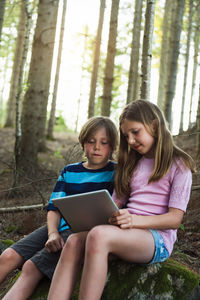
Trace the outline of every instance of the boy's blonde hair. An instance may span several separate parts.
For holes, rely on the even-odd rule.
[[[116,149],[118,141],[118,134],[117,129],[114,123],[108,117],[100,116],[96,116],[89,119],[88,120],[83,126],[80,132],[79,137],[79,141],[82,146],[82,148],[84,148],[84,144],[90,140],[91,138],[96,132],[98,130],[101,128],[105,128],[109,144],[111,148],[112,154]]]
[[[194,171],[195,167],[193,159],[185,152],[175,145],[171,134],[167,127],[165,119],[163,114],[159,108],[151,102],[143,100],[136,100],[127,105],[124,109],[120,117],[119,123],[120,129],[120,141],[118,157],[118,164],[116,173],[115,188],[118,197],[129,196],[130,194],[130,179],[135,168],[142,155],[129,147],[126,137],[122,134],[121,127],[125,119],[142,123],[148,131],[155,139],[156,146],[155,149],[155,167],[149,179],[149,182],[157,181],[165,175],[169,170],[175,158],[180,158],[186,167]],[[152,125],[154,121],[156,130],[152,131]]]

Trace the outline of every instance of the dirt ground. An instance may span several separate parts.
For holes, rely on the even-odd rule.
[[[24,175],[23,182],[17,190],[11,190],[12,185],[13,163],[14,130],[5,128],[0,130],[0,208],[47,203],[51,194],[53,188],[58,176],[64,165],[70,161],[76,161],[80,155],[79,148],[74,158],[69,156],[72,154],[72,149],[77,142],[77,134],[57,133],[54,141],[47,141],[47,152],[39,154],[40,171],[36,178],[30,178]],[[200,189],[194,189],[194,187],[200,185],[200,161],[197,161],[197,172],[193,176],[193,189],[191,193],[191,197],[187,212],[184,217],[182,229],[178,229],[178,238],[172,256],[177,260],[183,263],[195,271],[200,275],[200,202]],[[34,209],[36,210],[4,213],[0,212],[0,239],[11,239],[16,241],[46,222],[46,213],[44,209]],[[195,149],[195,135],[191,132],[175,137],[175,140],[178,145],[187,151],[194,157]]]

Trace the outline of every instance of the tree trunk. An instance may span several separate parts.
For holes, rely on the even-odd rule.
[[[97,80],[99,64],[100,50],[101,44],[101,40],[103,24],[104,19],[105,5],[105,0],[101,0],[100,9],[98,26],[96,40],[95,48],[94,52],[93,63],[93,69],[91,78],[90,89],[89,103],[88,114],[88,118],[94,116],[95,110],[95,97]]]
[[[6,1],[5,0],[1,0],[0,3],[0,44],[1,42],[1,36],[3,24],[4,18],[5,4]]]
[[[191,123],[192,107],[193,101],[193,97],[196,85],[196,79],[198,63],[199,48],[200,36],[199,34],[200,30],[200,4],[197,0],[197,3],[195,9],[195,25],[194,44],[194,50],[193,65],[192,84],[191,94],[190,98],[190,102],[189,119],[189,126]]]
[[[118,19],[119,1],[121,0],[112,0],[111,15],[110,20],[109,37],[107,51],[106,63],[104,79],[104,83],[102,100],[101,113],[104,116],[110,116],[110,112],[112,99],[112,88],[113,84],[114,68],[114,61],[116,53],[116,45],[117,33]]]
[[[196,144],[197,154],[198,157],[200,157],[200,83],[199,86],[199,96],[198,103],[197,116],[196,120],[197,126]]]
[[[26,9],[25,7],[26,5],[25,1],[20,1],[20,15],[18,29],[18,33],[15,50],[13,67],[12,72],[10,89],[9,98],[7,104],[6,115],[6,119],[4,127],[14,127],[15,121],[15,110],[16,96],[18,87],[19,77],[20,68],[22,60],[22,55],[24,42],[25,38],[26,24],[27,20]]]
[[[26,63],[29,44],[29,38],[32,24],[32,20],[31,18],[32,16],[29,10],[29,0],[27,0],[23,2],[25,6],[26,20],[25,31],[24,44],[22,45],[23,49],[22,58],[20,67],[19,72],[18,82],[17,86],[18,86],[16,97],[16,103],[15,132],[15,140],[14,159],[15,163],[14,167],[13,182],[13,187],[17,186],[18,184],[19,170],[19,163],[21,147],[21,105],[23,88],[24,78],[24,73],[25,63]]]
[[[45,134],[46,112],[49,93],[50,78],[53,52],[58,5],[58,1],[44,0],[39,0],[38,17],[35,32],[32,51],[32,55],[28,79],[28,83],[29,87],[25,95],[24,100],[22,114],[22,135],[20,159],[20,164],[23,169],[27,169],[28,165],[30,173],[35,171],[37,166],[37,155],[39,148],[39,144],[41,144],[44,139]]]
[[[67,4],[67,0],[62,0],[64,1],[63,4],[62,16],[60,34],[59,45],[57,61],[56,72],[54,86],[53,97],[52,101],[51,108],[50,116],[48,124],[47,136],[49,139],[53,139],[53,131],[55,119],[56,106],[57,94],[58,84],[59,80],[59,76],[61,61],[62,52],[63,42],[64,30],[65,26],[66,10]]]
[[[157,101],[157,105],[158,105],[160,109],[164,111],[165,105],[164,101],[165,97],[166,83],[167,79],[168,61],[169,40],[170,29],[171,13],[172,4],[172,0],[165,0],[164,16],[162,30],[162,38],[161,51],[160,58],[159,79],[159,83]]]
[[[154,24],[155,4],[155,0],[147,0],[147,4],[145,16],[145,25],[143,43],[142,64],[142,73],[141,94],[141,98],[147,100],[149,100],[150,94],[150,90],[151,70],[152,48],[152,40]]]
[[[132,34],[132,41],[131,52],[130,63],[128,80],[127,99],[127,103],[129,103],[133,100],[136,100],[138,96],[138,80],[139,76],[138,71],[139,58],[140,42],[141,25],[142,13],[142,8],[143,0],[137,0],[135,1],[134,22]]]
[[[185,0],[175,0],[173,4],[175,9],[174,13],[172,13],[172,19],[170,33],[171,31],[170,40],[169,65],[168,66],[169,69],[168,74],[167,84],[165,98],[166,96],[165,101],[166,105],[164,113],[170,129],[172,128],[172,105],[175,92],[176,82],[177,70],[178,58],[179,54],[180,38],[182,28],[182,24],[183,16],[184,12]]]
[[[192,28],[193,10],[193,0],[190,0],[189,3],[189,9],[188,24],[187,41],[186,51],[185,58],[185,70],[184,75],[183,92],[182,99],[181,114],[180,123],[180,127],[179,131],[182,132],[183,132],[183,125],[185,105],[186,89],[188,74],[188,68],[190,49],[191,38]]]

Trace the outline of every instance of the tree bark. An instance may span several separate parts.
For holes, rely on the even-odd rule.
[[[53,49],[55,38],[55,33],[57,16],[58,6],[58,1],[44,0],[39,0],[38,17],[35,32],[32,51],[32,55],[28,79],[28,86],[29,86],[24,98],[22,114],[22,135],[20,159],[20,164],[22,168],[31,173],[36,171],[37,165],[37,155],[40,145],[44,142],[45,132],[46,115],[50,81],[51,69],[53,53]]]
[[[196,142],[197,156],[200,157],[200,83],[199,86],[199,96],[198,103],[197,116],[196,118],[197,128]]]
[[[54,86],[53,97],[51,107],[50,117],[48,123],[47,136],[49,139],[53,139],[53,131],[55,119],[56,106],[57,94],[58,85],[59,79],[59,75],[61,62],[62,50],[63,44],[63,40],[65,24],[66,12],[67,4],[67,0],[63,0],[62,18],[61,23],[60,35],[59,44],[58,54],[57,61],[56,72]]]
[[[6,1],[5,0],[1,0],[0,3],[0,45],[1,43],[1,36],[3,25],[4,18],[5,4]]]
[[[188,24],[187,41],[186,51],[185,58],[185,68],[184,75],[183,92],[182,99],[181,112],[180,123],[180,127],[179,131],[182,132],[183,132],[183,125],[185,105],[186,90],[188,74],[188,68],[190,51],[191,37],[192,29],[193,11],[193,0],[190,0],[189,3],[189,9]]]
[[[114,63],[116,52],[116,46],[117,32],[118,20],[119,0],[112,0],[111,15],[110,20],[109,37],[107,51],[106,63],[104,79],[103,94],[102,99],[101,114],[104,116],[110,116],[111,105],[112,99],[112,91],[114,71]]]
[[[93,63],[93,69],[91,78],[90,89],[89,103],[88,112],[88,118],[94,116],[95,110],[95,97],[97,81],[98,72],[99,64],[100,53],[101,41],[102,31],[104,18],[105,6],[105,0],[101,0],[100,9],[98,26],[96,40],[95,48],[94,52]]]
[[[138,97],[138,81],[139,77],[138,70],[139,59],[140,41],[141,26],[142,12],[142,8],[143,0],[137,0],[135,1],[134,22],[132,34],[132,39],[131,52],[130,63],[128,80],[127,99],[127,104],[131,102],[132,100],[136,100]]]
[[[194,43],[194,48],[193,65],[192,84],[190,100],[189,120],[189,125],[191,125],[191,121],[193,98],[194,93],[196,86],[196,79],[198,63],[199,48],[200,36],[199,34],[200,30],[200,3],[197,1],[195,9],[195,24]]]
[[[182,24],[183,16],[184,12],[185,0],[175,0],[173,4],[175,9],[173,14],[172,12],[172,19],[170,33],[171,31],[170,42],[169,64],[168,67],[169,68],[168,75],[167,84],[165,98],[165,102],[166,104],[164,113],[170,129],[172,128],[172,105],[175,92],[176,83],[177,69],[179,52],[180,42],[180,37],[182,28]]]
[[[160,109],[164,111],[165,107],[165,101],[164,103],[165,97],[166,83],[167,79],[168,61],[169,41],[170,27],[171,15],[172,1],[174,0],[165,0],[164,16],[162,30],[162,38],[161,51],[160,58],[159,79],[159,83],[157,101],[157,105],[158,105]]]
[[[25,38],[26,26],[27,19],[26,10],[26,5],[25,1],[20,1],[20,15],[18,29],[18,33],[15,50],[13,67],[12,71],[9,98],[7,104],[6,115],[6,119],[4,127],[14,127],[15,121],[15,108],[17,91],[18,87],[20,68],[22,60],[23,47]]]
[[[149,100],[150,96],[150,90],[151,70],[152,49],[152,40],[154,24],[155,4],[155,0],[147,0],[147,4],[145,16],[145,25],[143,42],[142,63],[142,75],[141,90],[141,98],[147,100]]]

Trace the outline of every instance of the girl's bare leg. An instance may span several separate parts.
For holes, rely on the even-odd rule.
[[[14,270],[19,267],[24,263],[24,259],[14,250],[11,248],[7,248],[0,256],[0,284],[5,279],[8,274]]]
[[[116,226],[106,225],[94,227],[88,234],[85,249],[85,256],[84,265],[81,282],[79,300],[96,300],[100,299],[103,291],[107,275],[108,259],[108,254],[110,253],[114,254],[123,259],[130,262],[143,263],[149,262],[154,257],[155,246],[153,236],[148,230],[136,229],[129,229],[123,230]]]
[[[24,300],[29,298],[32,294],[36,287],[38,283],[44,276],[44,274],[39,271],[39,270],[31,260],[29,260],[24,263],[21,274],[17,280],[8,292],[4,297],[3,300],[14,300],[12,299],[19,300]]]
[[[53,277],[49,292],[48,300],[56,299],[54,300],[65,300],[70,299],[74,289],[78,274],[84,257],[85,241],[87,236],[87,232],[80,232],[82,233],[73,234],[69,236],[65,245],[61,253],[61,255],[53,276]]]

